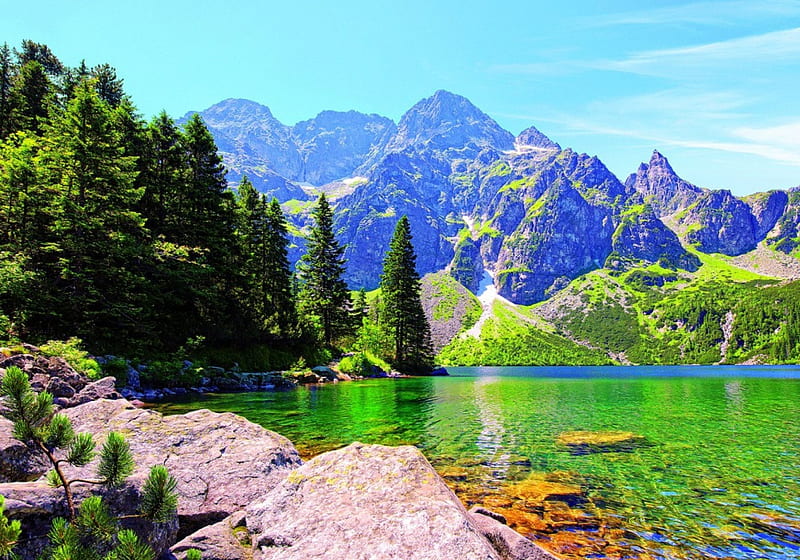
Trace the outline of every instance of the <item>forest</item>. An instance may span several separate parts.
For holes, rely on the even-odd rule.
[[[373,298],[371,311],[364,293],[352,295],[342,279],[345,263],[333,230],[333,210],[321,194],[312,215],[315,224],[307,233],[307,251],[294,271],[287,258],[287,224],[279,202],[259,194],[245,176],[235,190],[228,187],[226,173],[213,138],[200,117],[195,114],[181,127],[164,111],[147,122],[138,112],[115,69],[108,65],[66,67],[46,45],[25,40],[18,49],[3,45],[0,53],[0,338],[36,343],[77,338],[91,353],[120,355],[139,359],[201,357],[212,361],[240,355],[253,368],[284,369],[301,357],[321,363],[343,349],[355,349],[400,368],[427,370],[432,364],[429,329],[419,302],[419,278],[407,220],[401,220],[387,257],[380,298]]]

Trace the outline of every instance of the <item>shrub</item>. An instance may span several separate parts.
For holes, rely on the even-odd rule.
[[[93,380],[100,379],[102,374],[100,365],[86,351],[81,348],[82,341],[75,336],[65,341],[49,341],[39,347],[45,355],[52,356],[62,357],[72,368]]]

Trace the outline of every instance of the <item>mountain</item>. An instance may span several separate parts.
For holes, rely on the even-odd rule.
[[[800,279],[800,189],[776,190],[738,198],[725,189],[703,189],[681,178],[658,150],[622,183],[598,158],[562,147],[532,125],[515,137],[464,97],[440,90],[410,107],[397,124],[376,115],[327,111],[291,127],[281,124],[265,106],[239,100],[227,100],[201,113],[217,140],[233,179],[243,173],[260,178],[260,189],[277,193],[295,226],[295,258],[302,254],[304,229],[315,192],[326,192],[335,206],[337,231],[348,261],[346,279],[352,288],[374,289],[379,283],[382,262],[397,220],[405,214],[410,220],[420,273],[448,274],[472,292],[484,289],[490,276],[498,297],[517,314],[532,305],[535,326],[551,333],[548,337],[529,335],[559,356],[599,356],[580,349],[587,346],[614,359],[722,359],[734,349],[694,355],[687,345],[677,355],[669,345],[662,350],[647,350],[646,337],[659,336],[679,345],[707,343],[708,332],[726,332],[737,323],[704,297],[731,302],[730,295],[718,282],[727,279],[748,294],[783,279]],[[689,285],[703,297],[682,299],[674,295]],[[770,340],[782,332],[778,323],[770,325]],[[696,312],[715,324],[710,326],[695,322]],[[688,315],[674,314],[676,305],[693,309]],[[729,342],[738,348],[751,347],[753,341]],[[660,334],[665,327],[681,335],[670,338]],[[685,334],[690,325],[706,334]],[[502,328],[490,336],[518,332]]]

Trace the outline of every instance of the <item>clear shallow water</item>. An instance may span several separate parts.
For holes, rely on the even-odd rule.
[[[512,524],[548,548],[566,556],[600,558],[800,558],[800,368],[740,367],[450,368],[451,377],[372,380],[304,388],[289,392],[210,395],[158,405],[158,409],[171,414],[199,408],[236,412],[291,439],[306,457],[357,441],[393,445],[409,443],[419,446],[464,502],[483,504],[505,514]],[[621,451],[575,454],[556,440],[561,433],[579,430],[595,431],[620,430],[645,437],[642,443]]]

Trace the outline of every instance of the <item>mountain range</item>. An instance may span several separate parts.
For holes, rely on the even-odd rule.
[[[420,274],[443,271],[475,294],[486,289],[488,279],[502,300],[518,305],[550,305],[593,270],[612,279],[634,275],[643,286],[669,291],[707,273],[716,263],[759,277],[788,280],[800,278],[800,189],[773,190],[739,198],[728,191],[701,188],[681,179],[658,150],[623,181],[610,172],[599,158],[564,148],[532,126],[515,137],[464,97],[441,90],[411,107],[396,124],[388,118],[354,112],[325,111],[293,126],[283,125],[267,108],[252,101],[227,99],[200,113],[217,142],[234,187],[245,174],[261,192],[278,198],[293,224],[298,258],[316,195],[324,191],[335,207],[337,233],[346,250],[349,287],[372,289],[378,286],[381,264],[397,220],[404,214],[410,219]],[[558,326],[562,335],[585,344],[586,340]]]

